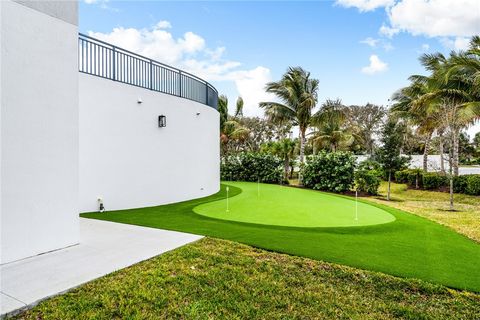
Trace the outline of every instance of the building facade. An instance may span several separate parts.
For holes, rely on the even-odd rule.
[[[106,210],[128,209],[182,201],[209,195],[219,191],[219,116],[216,109],[217,92],[211,85],[195,76],[86,36],[78,35],[78,20],[77,3],[68,1],[30,1],[9,0],[0,2],[0,125],[0,202],[1,264],[77,244],[79,240],[78,227],[79,212],[99,211],[101,202]]]

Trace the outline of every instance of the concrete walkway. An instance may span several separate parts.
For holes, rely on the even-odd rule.
[[[25,259],[0,266],[1,288],[0,315],[34,304],[50,296],[58,294],[94,279],[184,245],[202,238],[200,236],[184,233],[88,219],[80,218],[80,229],[81,243],[71,247]]]

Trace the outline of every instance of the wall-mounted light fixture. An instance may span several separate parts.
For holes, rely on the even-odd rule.
[[[143,102],[141,97],[138,97],[137,102],[138,104],[142,104]]]
[[[166,116],[164,115],[159,115],[158,118],[158,126],[161,127],[166,127]]]

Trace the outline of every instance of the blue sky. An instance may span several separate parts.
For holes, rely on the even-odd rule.
[[[80,31],[198,74],[213,83],[220,92],[228,95],[232,109],[237,96],[241,95],[246,102],[246,115],[262,115],[256,104],[270,97],[263,92],[265,82],[279,79],[288,66],[302,66],[320,80],[319,100],[323,102],[327,98],[341,98],[345,104],[363,104],[370,102],[385,105],[393,92],[406,84],[409,75],[424,72],[418,61],[420,53],[440,51],[447,54],[450,50],[464,48],[469,36],[480,31],[480,3],[475,0],[377,0],[297,1],[264,2],[254,1],[243,2],[227,1],[204,2],[124,1],[87,0],[80,3]],[[469,132],[477,131],[478,127]]]

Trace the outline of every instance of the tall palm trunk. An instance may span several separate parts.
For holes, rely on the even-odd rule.
[[[306,128],[302,128],[301,126],[300,131],[300,156],[299,158],[301,163],[304,163],[304,159],[305,143],[305,134]]]
[[[439,132],[439,144],[440,162],[440,169],[443,174],[445,174],[444,157],[443,139],[443,132]]]
[[[305,134],[306,128],[302,127],[300,127],[300,157],[299,155],[301,169],[299,173],[299,185],[303,185],[303,178],[301,173],[302,167],[303,169],[304,158],[305,140]]]
[[[423,158],[423,169],[426,173],[428,169],[428,155],[430,147],[430,143],[432,134],[430,133],[426,136],[424,149]]]
[[[449,158],[449,177],[450,205],[450,210],[452,211],[454,210],[454,206],[453,187],[453,150],[454,140],[453,136],[450,143]]]
[[[284,177],[285,181],[287,181],[289,176],[289,165],[290,161],[288,156],[286,156],[284,160]]]

